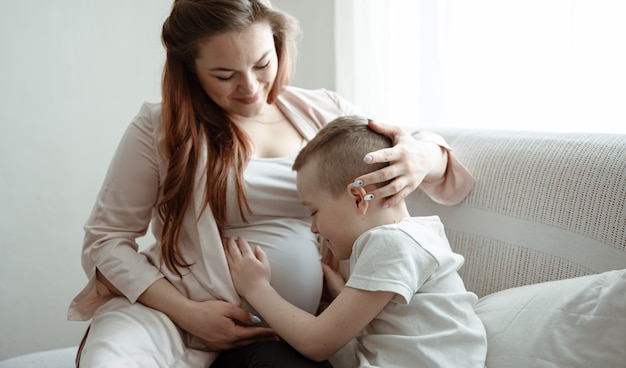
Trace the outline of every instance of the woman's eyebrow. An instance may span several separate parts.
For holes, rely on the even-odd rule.
[[[215,67],[217,68],[213,68],[209,69],[209,71],[214,72],[235,72],[236,70],[228,68],[222,67]],[[256,63],[258,63],[260,62],[268,56],[272,51],[273,50],[268,50],[258,59]]]

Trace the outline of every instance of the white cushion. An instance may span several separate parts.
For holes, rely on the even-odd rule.
[[[487,331],[488,339],[488,351],[487,364],[488,368],[509,367],[623,367],[626,362],[626,269],[575,278],[534,284],[505,290],[488,295],[480,299],[476,307],[476,312],[483,322]]]
[[[488,339],[487,367],[491,368],[566,367],[623,367],[626,361],[626,270],[617,270],[594,275],[530,285],[500,291],[481,298],[475,308],[487,331]],[[73,347],[23,355],[0,362],[0,368],[44,367],[57,368],[72,368],[77,347]]]

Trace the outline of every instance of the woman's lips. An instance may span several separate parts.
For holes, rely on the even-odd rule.
[[[256,102],[257,102],[258,98],[259,98],[258,95],[253,95],[253,96],[242,98],[238,98],[237,100],[244,104],[252,104]]]

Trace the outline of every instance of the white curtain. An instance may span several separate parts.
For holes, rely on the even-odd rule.
[[[337,64],[337,90],[370,114],[373,119],[401,124],[417,122],[423,128],[449,127],[598,132],[609,131],[626,133],[626,0],[336,0]]]

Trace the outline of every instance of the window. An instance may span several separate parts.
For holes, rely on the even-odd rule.
[[[442,1],[421,0],[336,0],[337,60],[337,91],[379,120],[402,124],[417,122],[422,128],[475,128],[626,133],[626,2],[619,0],[453,0]]]

